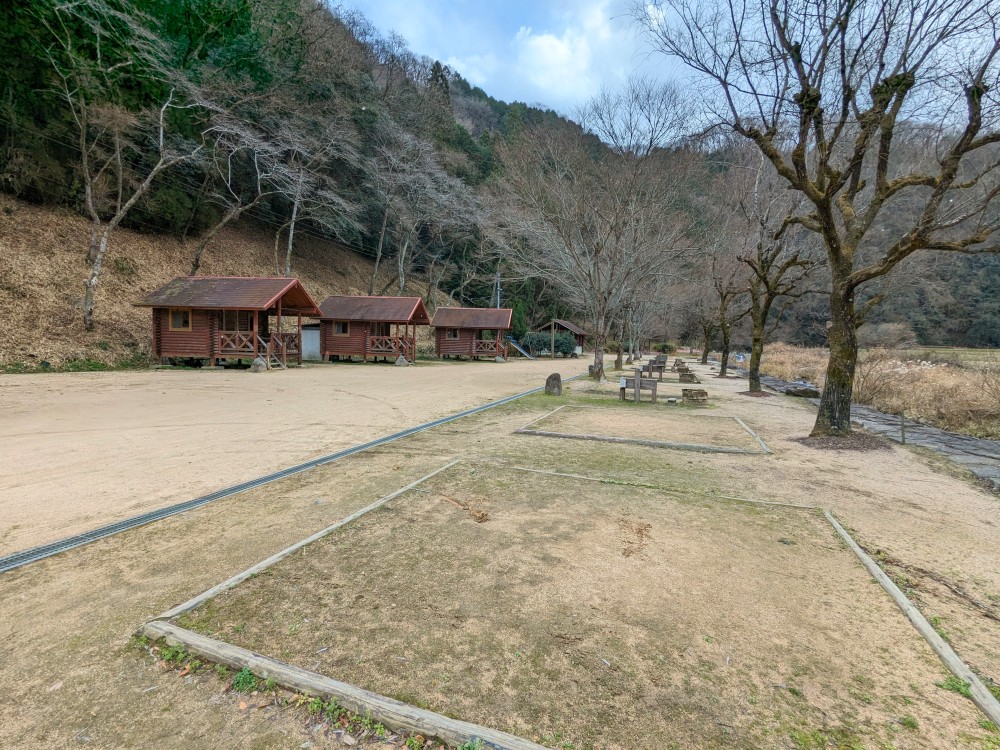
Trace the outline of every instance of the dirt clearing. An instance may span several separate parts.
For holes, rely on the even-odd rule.
[[[0,377],[0,505],[0,555],[9,554],[200,495],[511,394],[538,387],[553,368],[574,376],[585,366],[580,359],[557,363],[514,360],[503,364],[423,361],[410,368],[374,365],[322,365],[258,374],[242,371],[168,371],[21,375]]]

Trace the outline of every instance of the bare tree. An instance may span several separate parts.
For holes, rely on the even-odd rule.
[[[749,298],[748,314],[751,321],[751,348],[749,365],[749,392],[760,392],[760,366],[766,340],[773,330],[769,323],[775,304],[782,301],[778,319],[791,302],[809,292],[803,283],[820,262],[814,247],[814,236],[798,227],[783,224],[785,217],[795,209],[793,202],[800,199],[787,189],[768,161],[755,148],[753,153],[739,144],[727,151],[728,172],[717,183],[714,193],[719,196],[718,210],[728,213],[726,220],[738,261],[747,267],[749,274],[745,288]]]
[[[376,247],[373,269],[369,284],[369,294],[373,294],[388,236],[395,244],[396,282],[399,293],[404,293],[410,270],[416,262],[438,268],[443,264],[446,255],[434,251],[445,249],[461,236],[468,236],[470,229],[478,223],[479,207],[469,188],[440,167],[434,147],[429,142],[405,132],[386,133],[377,154],[374,187],[379,199],[384,202],[382,223]],[[380,291],[384,294],[391,282]]]
[[[729,238],[723,235],[723,240],[711,249],[709,258],[711,287],[715,306],[716,330],[720,336],[721,348],[720,366],[718,376],[724,378],[727,374],[733,328],[750,312],[745,303],[748,287],[747,271],[740,262],[732,247],[724,241]]]
[[[194,251],[190,276],[198,273],[204,253],[218,233],[226,226],[267,198],[288,192],[293,176],[281,160],[281,155],[273,142],[242,121],[220,121],[206,132],[212,140],[210,164],[218,185],[215,197],[224,207],[224,212],[218,221],[202,235]]]
[[[508,235],[503,242],[506,259],[523,277],[541,278],[560,288],[569,301],[587,313],[595,339],[593,372],[596,378],[604,378],[604,349],[626,302],[643,279],[664,272],[681,254],[685,221],[675,205],[685,162],[682,156],[670,162],[660,150],[675,141],[685,119],[675,89],[638,79],[617,94],[603,93],[585,107],[580,116],[590,136],[569,129],[529,129],[516,143],[499,151],[506,173],[497,197],[507,223]]]
[[[633,5],[633,15],[658,50],[681,61],[701,78],[706,115],[753,142],[790,187],[804,198],[804,208],[787,213],[782,224],[799,226],[821,237],[830,271],[830,354],[824,391],[812,435],[848,435],[857,351],[856,332],[877,295],[864,305],[856,305],[857,293],[868,283],[889,273],[902,261],[921,249],[965,253],[1000,251],[992,236],[1000,226],[996,204],[1000,190],[998,109],[1000,6],[993,0],[698,0],[654,0]],[[929,158],[908,164],[897,155],[909,122],[920,121]],[[905,212],[907,220],[876,253],[864,252],[873,245],[870,234],[889,215]]]
[[[364,160],[355,148],[353,134],[349,125],[341,117],[331,114],[318,123],[305,116],[283,122],[274,138],[277,147],[283,155],[284,169],[288,178],[275,183],[284,198],[290,205],[288,219],[277,228],[275,235],[275,271],[290,277],[296,230],[300,222],[306,221],[337,237],[357,228],[358,205],[347,193],[339,188],[336,181],[336,173],[345,167],[352,169],[364,169]],[[282,233],[288,230],[283,261],[279,257],[279,247]]]
[[[202,143],[168,142],[166,119],[169,110],[202,105],[177,103],[174,88],[156,110],[132,111],[114,101],[116,71],[135,68],[140,76],[164,75],[160,42],[147,31],[139,19],[99,0],[84,2],[50,6],[43,2],[34,12],[48,33],[45,51],[55,75],[54,91],[67,105],[76,135],[85,208],[92,222],[86,258],[90,273],[84,281],[83,318],[85,330],[93,330],[96,289],[100,280],[111,235],[162,172],[198,156]],[[76,28],[88,28],[95,40],[91,48],[78,41]],[[102,48],[131,49],[132,57],[121,59],[103,54]],[[149,145],[145,138],[152,138],[157,158],[154,163],[141,166]],[[102,45],[102,39],[114,39],[115,45]]]
[[[690,342],[700,338],[702,346],[701,364],[706,365],[719,331],[719,322],[718,309],[714,297],[715,291],[710,279],[706,278],[704,274],[693,275],[691,280],[680,285],[676,296],[670,302],[676,309],[676,317],[683,323],[682,333]]]

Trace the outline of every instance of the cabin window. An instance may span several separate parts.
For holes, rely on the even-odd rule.
[[[222,316],[222,330],[227,331],[248,331],[252,330],[251,321],[249,314],[243,311],[231,310],[224,310]]]
[[[168,316],[168,329],[171,331],[191,331],[191,308],[170,308]]]
[[[449,328],[451,329],[447,329],[446,336],[447,339],[451,339],[455,340],[459,339],[459,329],[453,328]]]
[[[349,335],[350,331],[350,326],[349,321],[334,321],[334,335],[343,336]]]

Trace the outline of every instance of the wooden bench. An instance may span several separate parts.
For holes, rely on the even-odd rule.
[[[684,388],[682,391],[682,399],[684,403],[707,403],[708,399],[708,394],[706,390],[702,389],[696,389]]]
[[[641,377],[640,372],[641,368],[637,368],[635,376],[629,377],[622,377],[619,382],[620,385],[619,394],[620,401],[626,401],[626,392],[632,392],[632,401],[639,402],[642,390],[651,391],[651,402],[655,404],[657,401],[657,380],[650,378],[645,378]]]

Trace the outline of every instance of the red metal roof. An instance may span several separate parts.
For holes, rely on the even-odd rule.
[[[351,321],[367,321],[397,323],[415,323],[419,325],[429,325],[430,317],[420,297],[339,296],[330,296],[320,304],[323,319]]]
[[[148,294],[137,306],[156,307],[185,307],[199,309],[236,309],[265,311],[276,307],[280,298],[283,312],[317,317],[321,314],[315,302],[297,279],[281,277],[238,277],[186,276],[176,278]]]
[[[512,310],[508,308],[457,308],[445,307],[437,309],[431,323],[433,327],[454,328],[485,329],[511,329]]]
[[[554,319],[553,321],[557,327],[561,327],[576,335],[583,336],[587,335],[583,329],[571,322],[561,319]],[[546,326],[543,330],[547,330],[549,326]]]

